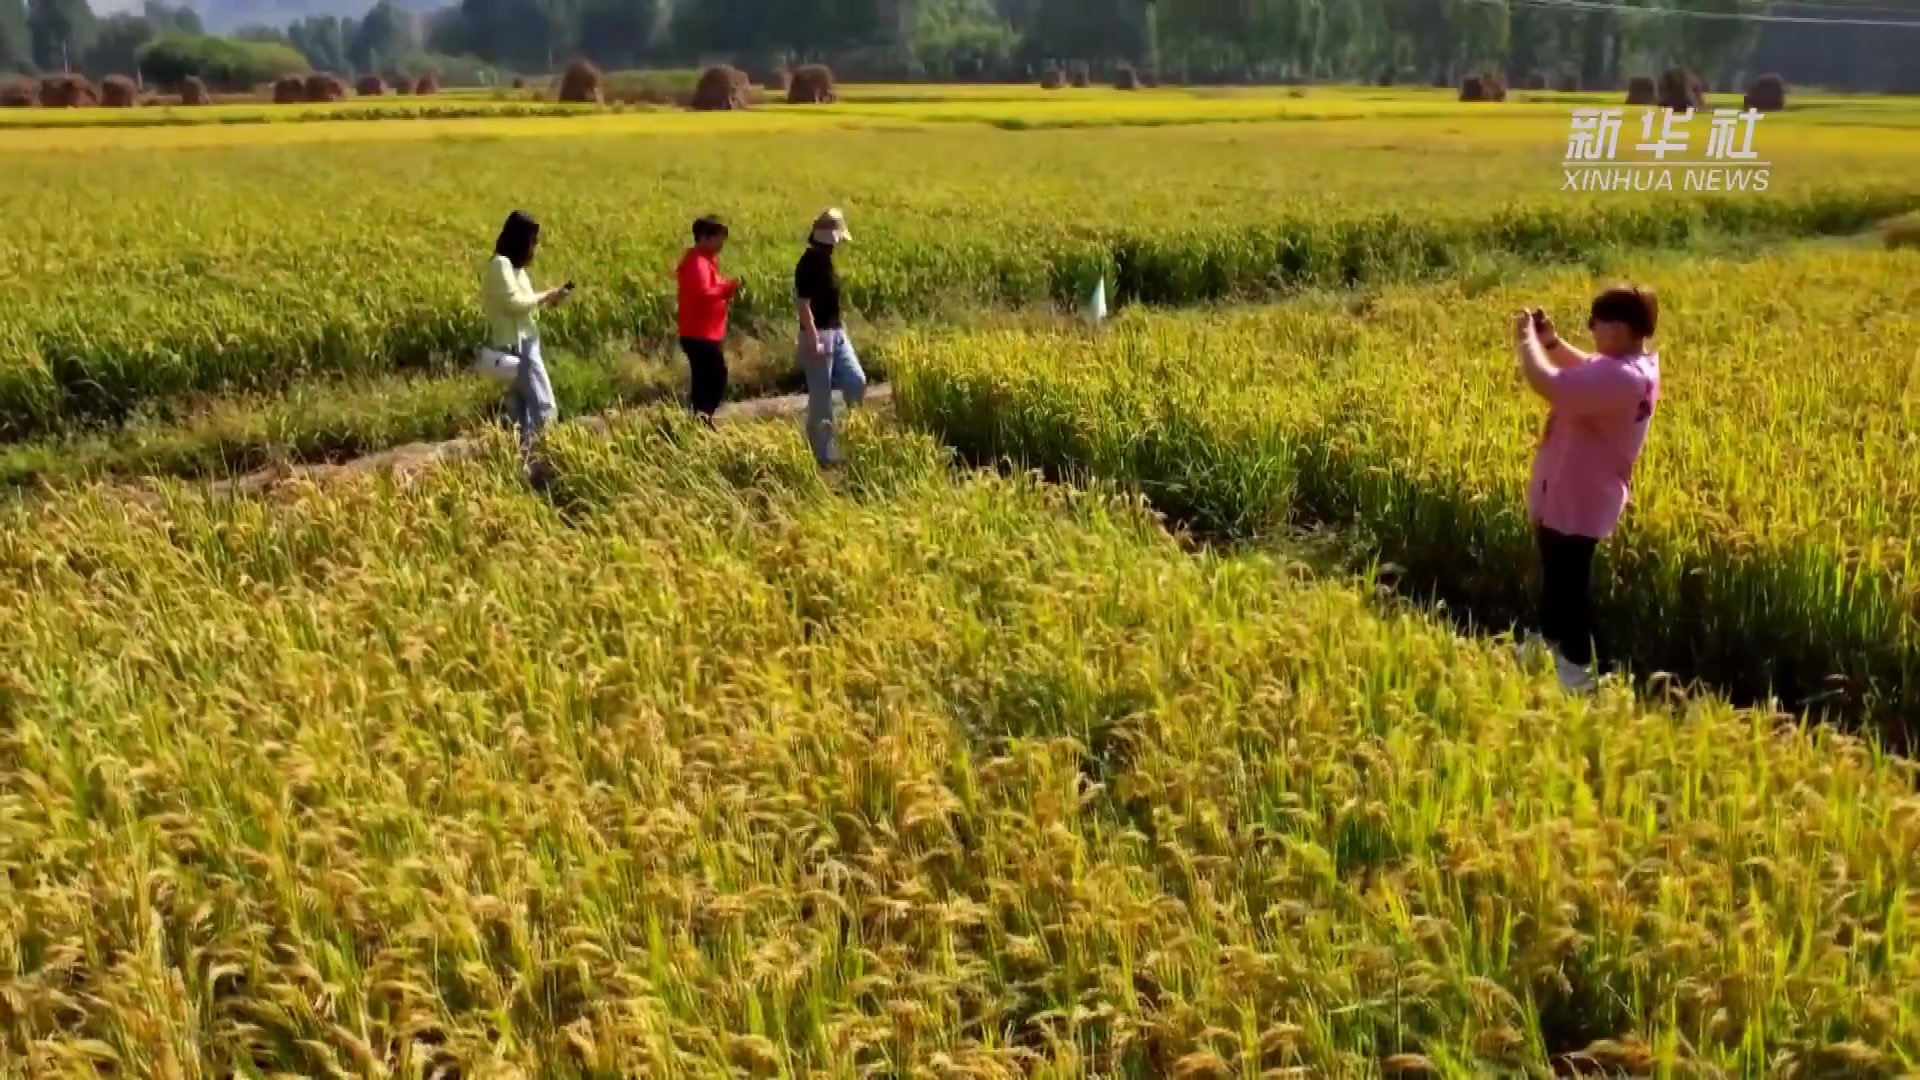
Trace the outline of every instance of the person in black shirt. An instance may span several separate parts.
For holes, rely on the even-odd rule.
[[[832,391],[838,389],[849,408],[857,407],[865,396],[866,378],[843,325],[841,283],[832,259],[838,246],[851,239],[841,210],[829,208],[815,220],[807,248],[795,267],[794,289],[799,326],[798,359],[805,374],[808,393],[808,440],[817,462],[824,467],[835,466],[840,461],[834,444]]]

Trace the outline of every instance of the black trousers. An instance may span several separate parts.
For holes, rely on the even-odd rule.
[[[1536,529],[1542,574],[1539,620],[1542,637],[1557,647],[1568,661],[1583,666],[1592,662],[1599,645],[1592,600],[1592,566],[1599,541],[1593,538],[1568,535],[1539,525]]]
[[[690,407],[696,412],[710,419],[726,396],[728,375],[722,342],[690,338],[680,338],[680,345],[689,362],[691,379],[690,392]]]

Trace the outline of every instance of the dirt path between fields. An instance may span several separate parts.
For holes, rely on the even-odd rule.
[[[410,443],[341,463],[268,467],[234,479],[213,482],[209,487],[216,494],[259,495],[287,482],[299,480],[323,481],[345,477],[390,473],[409,477],[444,461],[456,460],[474,455],[484,443],[482,437],[470,436],[437,442]],[[735,422],[803,416],[807,398],[802,394],[742,400],[725,404],[716,412],[716,422]],[[593,415],[565,422],[598,433],[606,433],[609,421],[602,415]],[[877,384],[869,386],[864,402],[869,406],[884,404],[890,399],[891,385]]]

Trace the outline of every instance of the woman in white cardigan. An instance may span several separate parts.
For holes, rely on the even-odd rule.
[[[511,384],[507,397],[508,416],[519,432],[524,460],[532,474],[532,447],[538,433],[558,412],[541,352],[537,323],[538,310],[562,303],[572,291],[572,283],[540,293],[533,290],[526,270],[534,259],[539,240],[539,224],[522,211],[513,211],[503,225],[482,278],[482,304],[488,323],[488,339],[480,353],[479,368]]]

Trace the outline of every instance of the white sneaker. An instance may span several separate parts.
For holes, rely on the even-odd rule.
[[[1596,686],[1596,679],[1589,670],[1566,659],[1557,648],[1552,653],[1556,674],[1564,691],[1573,694],[1584,694],[1593,691]]]

